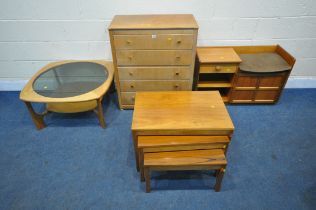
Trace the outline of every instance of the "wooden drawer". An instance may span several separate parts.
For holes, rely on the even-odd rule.
[[[235,73],[237,70],[237,65],[231,64],[222,64],[214,65],[212,64],[208,65],[202,64],[200,67],[200,73]]]
[[[135,101],[135,92],[121,92],[121,100],[122,104],[127,105],[133,105]]]
[[[118,67],[118,72],[120,80],[183,80],[190,79],[191,77],[191,72],[189,67]]]
[[[238,91],[239,90],[234,90],[231,95],[231,102],[234,103],[248,103],[252,102],[252,101],[254,97],[255,91],[246,90],[242,90]]]
[[[175,81],[171,80],[167,81],[159,80],[142,80],[144,81],[136,80],[124,80],[126,81],[121,81],[120,84],[121,91],[125,92],[144,91],[165,91],[190,90],[192,89],[191,84],[188,80],[183,80]]]
[[[192,51],[190,50],[118,50],[116,54],[117,58],[117,64],[120,65],[124,66],[133,65],[149,65],[147,66],[154,65],[191,65],[192,61]]]
[[[192,49],[193,45],[193,34],[158,34],[152,33],[154,34],[134,35],[114,35],[114,43],[117,50],[122,49]]]

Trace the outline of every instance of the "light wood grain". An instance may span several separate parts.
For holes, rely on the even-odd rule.
[[[186,66],[182,67],[172,66],[160,67],[141,66],[137,67],[118,67],[118,73],[121,80],[189,80],[191,77],[191,71],[190,67]]]
[[[116,53],[117,61],[118,65],[125,66],[148,65],[146,66],[157,65],[191,65],[192,61],[192,51],[190,50],[117,50]]]
[[[89,101],[98,99],[103,96],[110,86],[113,80],[113,74],[114,74],[112,62],[108,61],[98,60],[69,60],[65,61],[52,62],[45,66],[36,73],[28,82],[22,90],[20,94],[20,99],[24,101],[32,102],[49,103],[55,103],[60,102],[64,103],[71,102],[76,102]],[[54,67],[65,64],[69,63],[73,63],[75,62],[91,62],[103,65],[108,73],[108,77],[106,81],[102,85],[95,89],[87,93],[76,96],[63,98],[55,98],[47,97],[40,95],[34,91],[33,87],[33,83],[38,76]]]
[[[164,130],[190,131],[194,130],[221,131],[233,131],[234,127],[224,104],[218,91],[193,91],[195,92],[181,91],[178,92],[170,91],[168,92],[136,92],[136,99],[135,108],[133,116],[132,130],[136,131],[155,130],[159,131]]]
[[[229,64],[219,64],[215,65],[209,64],[210,65],[201,64],[200,66],[199,73],[235,73],[237,71],[238,67],[237,65]]]
[[[233,85],[230,82],[226,81],[199,81],[198,85],[196,86],[199,88],[219,88],[226,87],[230,87]]]
[[[116,15],[113,19],[109,27],[109,30],[122,29],[182,29],[193,28],[197,29],[198,26],[192,14],[172,14],[168,15],[164,14],[165,15]]]
[[[48,103],[47,106],[47,110],[49,111],[63,113],[70,113],[83,112],[95,109],[97,106],[97,101],[95,100],[91,100],[93,101],[76,102],[60,103]]]
[[[115,35],[114,38],[114,43],[116,47],[116,49],[148,49],[192,49],[193,45],[193,34],[150,34],[146,35]],[[167,30],[166,33],[168,33]]]
[[[133,92],[121,92],[121,96],[122,104],[129,105],[134,105],[135,101],[135,94],[137,93]]]
[[[234,50],[233,48],[215,48],[217,47],[209,48],[204,47],[200,48],[201,47],[197,48],[197,55],[201,63],[240,63],[241,61],[240,57],[237,54]]]
[[[198,28],[195,20],[192,15],[135,15],[131,16],[116,16],[113,20],[109,28],[113,61],[115,68],[115,80],[121,109],[133,109],[130,94],[121,95],[121,91],[126,92],[121,89],[121,81],[126,80],[187,80],[190,84],[190,88],[185,90],[191,90],[193,79],[195,53],[197,38],[197,32]],[[167,72],[168,67],[175,72]],[[182,69],[178,72],[177,68]],[[125,70],[129,68],[128,72],[123,70]],[[166,90],[165,87],[160,90]],[[153,91],[158,90],[156,87]],[[128,91],[134,92],[133,89]],[[157,72],[154,70],[162,70]],[[130,72],[133,67],[133,72]]]
[[[189,81],[187,80],[174,80],[176,81],[170,80],[124,80],[120,81],[121,91],[127,92],[142,91],[180,91],[189,90],[191,89],[191,85]]]

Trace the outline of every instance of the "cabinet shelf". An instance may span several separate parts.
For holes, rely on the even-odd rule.
[[[219,87],[217,88],[226,87],[230,87],[232,86],[230,82],[226,81],[199,81],[198,84],[198,86],[196,87],[201,88],[214,88],[215,86],[215,88]]]

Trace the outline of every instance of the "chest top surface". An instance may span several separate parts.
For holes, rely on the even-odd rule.
[[[166,15],[116,15],[113,19],[109,27],[109,30],[124,29],[197,29],[198,27],[196,20],[192,14],[170,14]]]
[[[200,47],[202,48],[197,48],[197,53],[200,63],[240,63],[241,61],[240,57],[237,54],[234,50],[233,48],[210,48],[204,47],[206,48]]]
[[[132,130],[211,130],[218,131],[216,130],[234,131],[234,126],[218,91],[169,91],[167,92],[137,92],[136,94],[132,126]]]

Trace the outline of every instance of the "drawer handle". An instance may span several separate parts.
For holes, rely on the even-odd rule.
[[[182,58],[180,56],[176,56],[176,59],[179,60]]]
[[[215,69],[216,71],[220,71],[221,69],[221,67],[220,66],[216,66]]]
[[[130,88],[134,88],[134,85],[130,85]]]
[[[128,56],[128,59],[131,60],[132,60],[132,56]]]
[[[133,76],[133,73],[131,72],[128,73],[130,74],[128,75]]]
[[[130,40],[127,40],[126,42],[129,46],[132,42]]]
[[[178,76],[179,76],[179,72],[176,72],[175,75]]]
[[[179,86],[180,85],[176,84],[175,83],[174,88],[178,88]]]
[[[178,39],[177,44],[181,44],[181,42],[183,41],[179,40]]]

